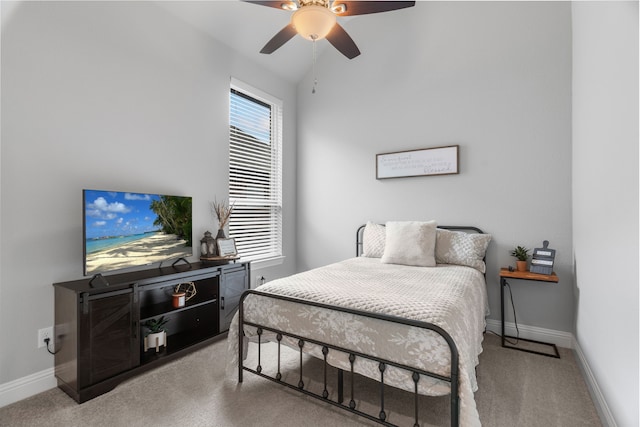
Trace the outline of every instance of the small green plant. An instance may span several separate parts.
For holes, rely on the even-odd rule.
[[[148,329],[147,335],[152,334],[159,333],[168,330],[163,326],[170,320],[164,318],[164,316],[159,317],[161,318],[155,319],[150,319],[141,324]]]
[[[511,251],[511,256],[514,256],[517,260],[522,261],[527,261],[529,255],[528,254],[529,250],[525,247],[521,246],[516,246],[514,250]]]

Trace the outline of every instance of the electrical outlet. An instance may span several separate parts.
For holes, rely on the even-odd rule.
[[[46,328],[40,329],[38,331],[38,343],[37,348],[47,347],[46,346],[45,339],[49,337],[49,349],[53,351],[54,344],[53,333],[53,327],[51,326]]]

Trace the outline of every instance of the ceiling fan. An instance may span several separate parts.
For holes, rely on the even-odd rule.
[[[260,52],[266,54],[271,54],[297,34],[311,41],[315,41],[325,38],[339,51],[350,60],[361,54],[358,47],[341,25],[337,23],[337,16],[352,16],[390,11],[414,6],[416,1],[359,1],[333,0],[302,0],[290,1],[286,0],[272,1],[264,1],[244,0],[246,2],[293,12],[290,23],[281,30],[264,46]]]

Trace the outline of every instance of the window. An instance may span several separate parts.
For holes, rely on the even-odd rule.
[[[229,200],[234,207],[229,222],[229,236],[235,239],[238,252],[245,260],[264,260],[282,256],[282,155],[282,105],[281,101],[239,82],[232,80],[230,95],[230,146],[229,169]]]

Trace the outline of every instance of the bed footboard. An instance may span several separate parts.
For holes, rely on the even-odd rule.
[[[246,290],[241,297],[238,316],[238,382],[243,382],[243,372],[247,371],[301,392],[368,419],[389,426],[395,425],[388,422],[385,407],[385,371],[389,365],[408,371],[414,383],[414,406],[415,426],[419,426],[418,407],[418,384],[421,375],[427,376],[450,383],[450,397],[451,427],[459,426],[459,357],[457,348],[452,338],[446,331],[434,324],[381,314],[340,307],[253,290]],[[244,309],[244,301],[251,294],[342,312],[430,330],[440,335],[448,344],[451,356],[450,377],[389,361],[332,344],[297,335],[294,331],[282,331],[245,320]],[[356,405],[354,385],[354,364],[358,357],[377,362],[380,373],[380,409],[377,416],[361,411]],[[322,393],[318,394],[306,388],[303,379],[303,347],[308,343],[321,347],[324,358],[324,384]],[[343,369],[338,370],[338,400],[330,400],[327,385],[327,356],[332,350],[349,355],[351,382],[349,402],[344,403],[343,379]],[[283,381],[280,369],[280,347],[283,337],[290,337],[297,341],[300,355],[299,370],[299,380],[296,385]],[[262,372],[260,348],[264,331],[276,334],[278,349],[277,373],[274,378]],[[244,366],[244,325],[257,328],[258,344],[258,357],[256,369]]]

